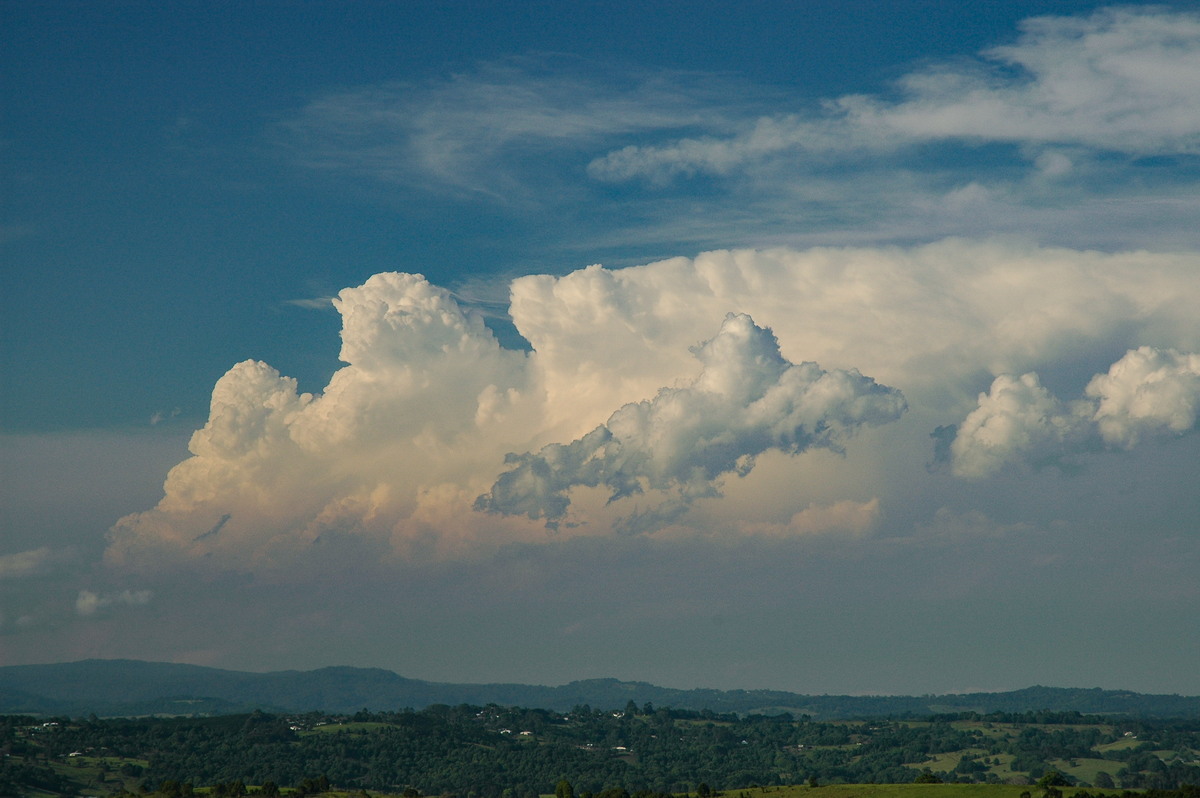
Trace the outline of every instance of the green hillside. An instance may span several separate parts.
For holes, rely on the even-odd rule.
[[[910,696],[852,696],[810,695],[770,690],[677,689],[614,679],[590,679],[557,686],[510,684],[452,684],[410,679],[379,668],[328,667],[315,670],[251,673],[188,665],[127,660],[88,660],[70,663],[0,667],[0,713],[120,716],[151,714],[225,714],[256,709],[283,712],[324,711],[328,712],[383,711],[440,704],[527,706],[564,711],[583,704],[601,708],[622,708],[629,702],[700,711],[773,714],[784,712],[821,719],[977,712],[1076,711],[1084,714],[1200,718],[1200,697],[1140,694],[1128,691],[1070,688],[1032,687],[1009,692]]]

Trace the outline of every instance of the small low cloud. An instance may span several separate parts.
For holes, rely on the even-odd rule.
[[[44,574],[63,556],[61,552],[56,552],[47,546],[39,548],[0,556],[0,580],[13,579]]]
[[[334,309],[333,302],[335,297],[327,296],[322,297],[302,298],[287,300],[284,304],[309,310],[328,311]]]
[[[1061,401],[1042,385],[1036,373],[997,376],[988,392],[979,396],[978,407],[958,426],[948,447],[946,430],[939,431],[939,451],[950,458],[955,475],[967,478],[983,478],[1010,466],[1040,467],[1067,463],[1082,453],[1107,449],[1128,450],[1146,439],[1176,436],[1195,431],[1200,404],[1200,355],[1143,346],[1128,352],[1104,374],[1095,375],[1087,385],[1084,398],[1068,402]]]
[[[120,592],[98,593],[87,590],[81,590],[78,595],[75,604],[76,613],[82,617],[93,617],[101,610],[114,606],[140,606],[148,604],[152,598],[153,594],[151,590],[131,590],[127,589]]]
[[[729,314],[716,337],[692,350],[704,369],[689,386],[661,389],[652,400],[626,404],[588,434],[567,444],[552,443],[536,453],[510,454],[506,461],[516,467],[500,476],[489,493],[478,498],[475,509],[545,520],[552,527],[565,517],[570,501],[567,493],[575,486],[606,487],[610,502],[652,490],[675,492],[663,507],[631,517],[629,531],[645,531],[677,519],[696,498],[720,496],[720,480],[729,473],[745,477],[753,468],[757,456],[771,449],[795,455],[812,448],[840,449],[843,442],[859,428],[897,420],[907,407],[902,394],[855,371],[824,371],[815,363],[794,364],[782,357],[774,333],[756,325],[747,314]]]
[[[149,422],[151,426],[156,426],[168,420],[174,419],[180,416],[182,412],[181,408],[175,406],[170,412],[159,411],[154,413],[151,417]]]
[[[1035,531],[1028,523],[1002,524],[979,510],[957,511],[948,507],[940,507],[935,512],[930,523],[919,523],[916,528],[918,540],[968,541],[984,539],[998,539],[1020,534],[1028,534]]]
[[[845,535],[854,537],[868,534],[879,524],[881,515],[879,498],[863,502],[848,500],[828,505],[812,504],[795,513],[785,523],[743,522],[738,525],[739,531],[746,535],[774,538],[804,537],[818,535]]]

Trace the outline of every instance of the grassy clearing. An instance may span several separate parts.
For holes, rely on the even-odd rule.
[[[136,792],[140,784],[140,779],[136,777],[126,777],[119,774],[115,769],[125,762],[140,763],[144,765],[144,760],[131,760],[114,757],[85,757],[81,756],[62,761],[51,761],[49,765],[53,771],[71,781],[78,789],[78,796],[106,796],[123,789],[130,792]],[[31,793],[31,795],[58,795],[55,793]]]
[[[1032,790],[1028,786],[985,784],[843,784],[813,787],[802,785],[775,786],[725,790],[717,794],[725,798],[1020,798],[1021,793]],[[539,798],[553,798],[553,795],[543,795]]]
[[[1094,784],[1098,773],[1103,771],[1112,776],[1120,769],[1122,763],[1101,759],[1076,759],[1071,761],[1063,760],[1055,760],[1049,763],[1054,768],[1063,773],[1068,774],[1078,781]]]
[[[389,724],[378,722],[357,722],[351,721],[343,723],[321,725],[305,731],[299,732],[300,736],[315,734],[325,734],[347,732],[363,732],[376,731],[380,729],[389,728]]]
[[[916,763],[905,763],[905,766],[918,772],[928,769],[933,772],[947,773],[955,769],[963,757],[963,752],[935,753],[924,761]]]
[[[1015,758],[1013,754],[994,754],[991,758],[995,760],[999,760],[1000,764],[992,766],[988,772],[993,773],[1003,781],[1018,776],[1023,776],[1026,774],[1012,770],[1011,765]]]
[[[804,786],[791,786],[743,791],[731,790],[724,792],[725,798],[739,798],[745,792],[749,798],[758,798],[765,793],[772,798],[1020,798],[1021,793],[1031,788],[1013,785],[967,784],[889,784],[869,785],[833,785],[811,788]]]

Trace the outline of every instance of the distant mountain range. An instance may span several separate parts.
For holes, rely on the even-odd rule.
[[[516,684],[452,684],[409,679],[378,668],[330,667],[310,671],[244,672],[189,665],[126,660],[86,660],[81,662],[0,667],[0,714],[131,716],[157,714],[228,714],[258,709],[275,712],[324,711],[334,713],[422,708],[434,704],[504,705],[563,710],[586,704],[599,709],[624,709],[629,703],[702,711],[773,714],[785,712],[821,719],[969,712],[1077,711],[1084,714],[1154,717],[1200,717],[1200,697],[1153,695],[1098,689],[1034,687],[1008,692],[910,696],[854,696],[808,695],[768,690],[669,689],[646,683],[603,679],[582,680],[556,687]]]

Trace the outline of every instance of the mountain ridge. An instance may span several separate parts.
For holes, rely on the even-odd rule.
[[[1135,715],[1149,717],[1200,717],[1200,697],[1101,689],[1034,686],[1006,692],[900,696],[809,695],[778,690],[677,689],[612,678],[583,679],[556,686],[509,683],[447,683],[408,678],[382,668],[331,666],[306,671],[288,670],[259,673],[194,665],[125,659],[94,659],[71,662],[0,667],[0,714],[129,716],[155,714],[226,714],[251,711],[300,712],[315,710],[340,713],[426,707],[435,704],[499,704],[566,711],[583,704],[605,709],[624,709],[629,702],[720,713],[809,715],[815,719],[970,712],[1076,712],[1095,715]]]

